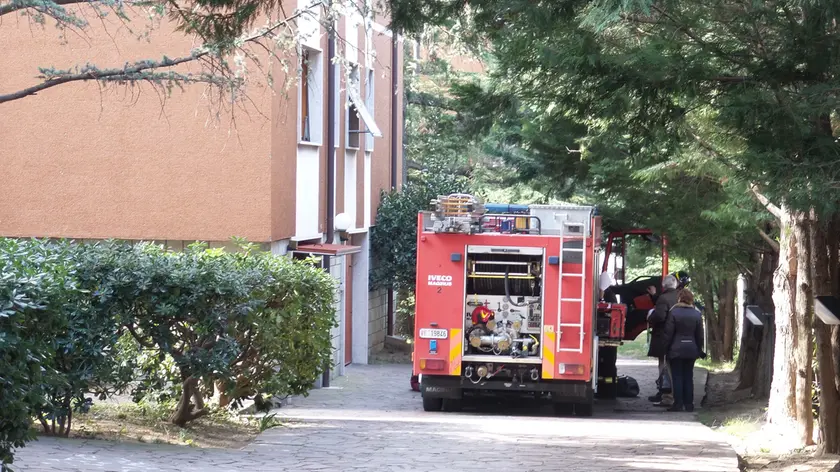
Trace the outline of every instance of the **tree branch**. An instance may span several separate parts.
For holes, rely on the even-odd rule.
[[[757,226],[757,231],[758,229],[759,234],[764,241],[768,243],[775,252],[780,252],[780,246],[779,242],[770,237],[763,229]]]
[[[88,3],[89,0],[12,0],[11,2],[0,5],[0,16],[17,11],[30,8],[33,8],[46,13],[55,6],[60,6],[81,3]]]
[[[468,166],[467,167],[451,168],[445,171],[457,176],[468,177],[472,176],[472,168]],[[416,170],[421,172],[425,172],[429,171],[428,167],[414,161],[410,160],[406,160],[405,163],[406,168],[412,170]]]
[[[132,324],[127,325],[127,329],[132,336],[141,346],[146,348],[151,349],[155,347],[154,343],[145,339],[139,335]]]
[[[756,199],[775,217],[780,220],[782,219],[782,213],[779,207],[774,204],[765,196],[759,191],[757,185],[751,183],[750,190]]]
[[[651,4],[651,8],[670,21],[677,30],[681,31],[701,48],[714,54],[718,57],[743,67],[747,65],[743,61],[739,61],[731,55],[725,52],[715,45],[706,42],[701,36],[668,12],[655,4]]]
[[[63,84],[82,81],[137,82],[141,81],[156,82],[197,83],[201,82],[219,84],[223,83],[230,84],[234,79],[226,79],[210,74],[183,74],[175,72],[155,73],[157,70],[170,68],[215,55],[221,55],[224,51],[212,44],[208,44],[196,49],[189,55],[173,59],[166,57],[159,61],[146,60],[135,62],[132,66],[127,65],[123,68],[101,69],[91,65],[85,66],[80,72],[58,71],[42,69],[40,78],[44,79],[42,83],[8,94],[0,95],[0,104],[35,95],[44,90]],[[272,35],[277,29],[286,25],[291,21],[300,16],[303,12],[299,12],[251,36],[240,39],[238,48]]]
[[[440,108],[446,110],[453,111],[457,111],[449,105],[448,101],[437,97],[430,93],[410,91],[406,93],[406,100],[407,104],[428,107]]]
[[[203,75],[169,73],[171,74],[144,74],[144,72],[173,67],[178,65],[196,60],[207,55],[210,51],[200,51],[184,57],[173,59],[165,58],[160,61],[145,61],[137,62],[132,66],[128,66],[122,69],[99,69],[94,66],[86,66],[80,72],[73,74],[63,71],[50,72],[42,70],[43,75],[38,77],[46,79],[39,84],[8,94],[0,95],[0,104],[33,95],[50,88],[71,82],[96,80],[97,81],[133,81],[148,80],[153,81],[172,80],[180,82],[194,82],[207,81],[210,77]]]

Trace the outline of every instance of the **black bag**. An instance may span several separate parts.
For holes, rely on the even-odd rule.
[[[639,384],[634,378],[627,376],[619,376],[617,380],[618,390],[617,394],[621,397],[637,397],[640,392]]]

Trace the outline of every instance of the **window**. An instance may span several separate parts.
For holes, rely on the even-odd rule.
[[[301,52],[299,96],[299,141],[305,143],[320,144],[322,139],[323,125],[323,74],[321,66],[322,53],[319,51],[305,47]]]
[[[372,115],[365,102],[361,99],[360,92],[359,69],[358,65],[353,65],[348,78],[347,91],[350,104],[348,108],[347,123],[347,147],[355,148],[359,148],[359,133],[365,132],[369,134],[371,138],[382,136],[381,131],[376,124]],[[366,130],[362,130],[361,122],[364,122]]]
[[[352,65],[351,68],[347,85],[348,93],[348,97],[350,100],[350,104],[348,108],[347,124],[348,128],[347,145],[348,148],[359,148],[359,136],[361,129],[358,111],[355,100],[351,97],[358,96],[360,83],[359,80],[359,65]]]
[[[375,77],[374,69],[370,68],[367,72],[365,84],[365,104],[371,117],[375,120],[375,97],[374,93]],[[372,151],[375,137],[371,135],[366,138],[365,142],[367,151]]]
[[[300,82],[301,100],[301,131],[300,140],[306,142],[310,142],[311,138],[309,97],[310,93],[310,73],[309,60],[310,54],[308,50],[303,50],[301,58],[301,78]]]
[[[333,125],[333,131],[334,147],[339,147],[340,143],[341,121],[341,112],[342,108],[341,93],[341,64],[337,62],[331,66],[334,70],[335,79],[333,84],[335,97],[334,106],[334,118],[335,122]]]

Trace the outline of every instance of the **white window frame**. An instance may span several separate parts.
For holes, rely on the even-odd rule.
[[[374,120],[376,119],[375,108],[375,71],[371,65],[366,71],[365,92],[365,105],[370,115]],[[375,136],[371,133],[365,140],[365,147],[367,151],[373,151],[374,147]]]
[[[375,122],[374,118],[361,96],[361,84],[359,79],[360,67],[356,64],[351,64],[348,74],[347,87],[348,102],[347,113],[347,118],[345,127],[347,140],[347,148],[354,149],[359,149],[357,139],[356,146],[352,146],[350,138],[354,135],[358,136],[361,132],[365,132],[370,138],[382,137],[382,132]],[[358,118],[358,125],[359,129],[353,130],[350,125],[351,118],[353,116],[355,108]],[[362,124],[364,124],[366,130],[362,130]]]
[[[359,143],[362,119],[356,112],[357,108],[352,97],[358,96],[360,92],[360,82],[359,78],[360,68],[358,64],[354,63],[348,63],[346,86],[347,98],[347,104],[345,116],[345,147],[348,149],[359,149]],[[354,130],[351,121],[356,121],[358,124]]]
[[[298,144],[314,145],[321,146],[324,137],[323,94],[324,87],[323,72],[323,52],[318,49],[302,46],[299,58],[298,77],[299,83],[298,88]],[[308,122],[309,128],[308,139],[305,139],[304,131],[303,100],[304,80],[306,81],[308,93],[308,108],[309,118]],[[303,76],[304,71],[303,62],[305,57],[308,57],[307,63],[308,77]]]
[[[335,97],[334,104],[334,117],[333,130],[334,148],[340,148],[341,118],[342,103],[341,100],[341,88],[342,76],[341,72],[342,68],[341,63],[338,61],[331,65],[335,70],[335,80],[333,85]]]

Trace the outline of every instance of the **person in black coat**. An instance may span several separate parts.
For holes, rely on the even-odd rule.
[[[668,411],[694,411],[694,366],[696,359],[707,357],[703,351],[704,339],[702,315],[694,305],[694,294],[686,288],[680,291],[678,297],[678,303],[673,306],[665,324],[665,333],[668,347],[667,354],[668,363],[671,371],[673,383],[674,404]]]
[[[663,278],[663,291],[656,299],[655,307],[648,318],[648,322],[651,327],[651,335],[648,356],[657,358],[658,362],[659,375],[657,379],[658,393],[648,398],[651,402],[657,402],[663,406],[671,406],[671,391],[669,374],[666,359],[668,347],[665,330],[666,321],[670,309],[678,302],[678,281],[676,277],[669,274]]]

